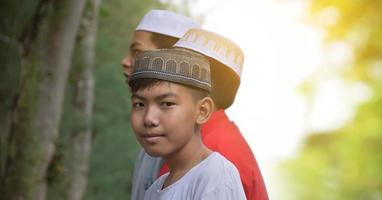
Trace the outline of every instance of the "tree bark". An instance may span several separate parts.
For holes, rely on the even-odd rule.
[[[55,140],[57,136],[62,108],[62,102],[70,64],[72,52],[80,18],[85,0],[72,0],[62,1],[56,0],[49,3],[49,11],[47,16],[41,24],[41,28],[31,46],[29,55],[22,62],[21,87],[17,104],[12,116],[10,145],[5,170],[4,184],[2,188],[2,197],[7,200],[20,199],[45,199],[46,191],[46,184],[45,179],[47,167],[51,159],[55,146]]]
[[[70,99],[70,106],[73,111],[69,114],[71,119],[68,136],[69,141],[61,141],[64,152],[55,152],[62,158],[61,162],[63,170],[58,174],[53,174],[57,178],[49,189],[49,194],[51,198],[58,199],[81,200],[85,191],[87,183],[87,175],[91,151],[92,133],[92,125],[94,94],[94,76],[95,54],[95,47],[98,18],[98,12],[101,0],[89,0],[85,6],[80,26],[77,37],[73,60],[73,67],[71,70],[70,78],[68,83],[69,89],[73,94],[69,95],[73,99]]]
[[[0,61],[1,65],[0,72],[0,78],[1,82],[0,87],[0,180],[3,180],[5,169],[6,158],[8,150],[8,143],[11,120],[11,113],[12,109],[15,105],[15,101],[19,87],[21,63],[22,36],[28,22],[30,22],[38,9],[40,0],[29,1],[21,4],[19,2],[12,0],[3,0],[0,4]]]

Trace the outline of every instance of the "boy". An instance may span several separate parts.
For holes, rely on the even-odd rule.
[[[135,30],[129,46],[130,50],[128,54],[122,59],[123,73],[127,81],[133,70],[133,62],[136,55],[143,51],[148,50],[168,48],[172,47],[178,40],[181,37],[191,28],[200,27],[198,23],[187,17],[176,13],[165,10],[151,10],[142,18]],[[133,174],[131,200],[139,200],[143,199],[144,193],[158,177],[160,167],[161,168],[163,161],[160,157],[150,157],[142,148],[136,158]]]
[[[216,59],[218,57],[224,58],[224,55],[214,52],[202,52],[203,46],[199,45],[202,48],[193,50],[210,57],[211,66],[213,66],[211,74],[213,81],[212,95],[214,102],[214,111],[210,118],[201,128],[202,139],[205,145],[214,151],[216,151],[223,155],[235,165],[239,171],[247,199],[252,200],[268,200],[267,193],[263,179],[255,158],[250,148],[238,128],[226,115],[225,110],[232,104],[239,86],[242,63],[238,65]],[[145,15],[134,32],[130,47],[130,51],[123,61],[124,71],[125,76],[128,78],[132,71],[132,61],[137,53],[145,50],[163,48],[169,48],[179,40],[189,29],[200,27],[197,23],[190,19],[179,14],[163,10],[152,10]],[[162,159],[150,156],[141,149],[135,163],[133,178],[131,200],[141,200],[146,190],[158,176],[168,172],[167,166],[162,166]],[[217,46],[225,46],[227,39],[216,35],[214,40]],[[212,35],[207,31],[200,30],[197,37],[203,37],[203,34]],[[236,68],[241,68],[238,72],[231,72]],[[241,52],[237,45],[231,44],[237,49]],[[184,48],[188,48],[186,44]]]
[[[121,63],[124,69],[124,74],[127,80],[133,70],[132,68],[135,55],[143,51],[148,50],[164,48],[169,48],[173,46],[178,40],[181,37],[185,34],[188,29],[201,27],[198,23],[191,19],[185,16],[165,10],[152,10],[145,15],[137,26],[134,32],[130,43],[128,55],[124,57]]]
[[[134,70],[129,80],[132,92],[132,102],[131,123],[138,141],[149,155],[163,158],[168,165],[170,171],[155,181],[145,193],[145,200],[159,199],[168,200],[204,199],[235,200],[246,199],[238,171],[235,166],[218,153],[210,151],[201,141],[200,126],[208,120],[212,112],[213,102],[209,95],[211,87],[209,63],[204,57],[191,51],[180,49],[165,49],[148,51],[138,54],[135,60]]]

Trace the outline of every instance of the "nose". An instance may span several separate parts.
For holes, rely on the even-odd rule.
[[[121,63],[124,70],[124,71],[125,76],[130,76],[132,72],[132,59],[131,55],[129,55],[124,58],[123,59]]]
[[[147,128],[157,127],[159,124],[159,114],[158,110],[152,107],[148,107],[148,108],[145,113],[144,118],[144,126]]]

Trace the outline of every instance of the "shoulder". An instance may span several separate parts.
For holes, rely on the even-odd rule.
[[[206,171],[209,174],[206,174],[207,180],[205,180],[207,184],[203,187],[208,189],[203,193],[202,199],[235,199],[239,200],[241,199],[245,199],[245,195],[240,178],[239,172],[233,164],[218,153],[215,153],[213,161],[215,163],[209,165]]]
[[[242,183],[249,197],[259,194],[266,194],[266,191],[264,182],[257,162],[253,152],[237,126],[227,118],[223,119],[220,123],[216,123],[210,126],[209,129],[205,129],[205,131],[210,131],[204,134],[203,143],[204,141],[205,145],[214,151],[218,152],[235,165],[238,170],[239,171]]]
[[[218,152],[214,152],[214,156],[213,159],[208,167],[208,172],[218,176],[221,177],[221,181],[230,183],[231,182],[237,180],[240,182],[240,178],[239,173],[237,169],[234,164],[233,164]]]
[[[202,173],[198,176],[201,180],[200,182],[202,185],[209,186],[205,188],[209,188],[210,190],[214,190],[217,187],[223,186],[224,185],[230,187],[232,183],[233,184],[237,183],[241,185],[240,176],[238,171],[234,165],[228,160],[221,155],[220,153],[216,152],[214,152],[210,157],[208,161],[209,162],[204,163],[203,170],[202,168]]]
[[[220,154],[218,152],[214,152],[205,159],[205,160],[200,163],[188,172],[185,179],[189,180],[194,185],[198,185],[200,189],[204,192],[208,192],[210,190],[214,190],[218,185],[227,181],[227,179],[231,180],[234,176],[235,177],[239,178],[239,174],[235,166],[231,162],[226,159]]]

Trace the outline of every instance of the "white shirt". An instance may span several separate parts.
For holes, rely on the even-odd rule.
[[[217,152],[213,152],[206,158],[191,169],[182,177],[178,181],[163,189],[162,190],[163,184],[169,174],[167,173],[158,178],[148,190],[146,191],[144,200],[244,200],[246,199],[238,171],[233,164]]]
[[[163,163],[163,160],[159,157],[152,157],[146,153],[143,149],[141,149],[135,162],[134,172],[133,173],[132,192],[131,199],[134,200],[142,200],[144,197],[145,192],[152,184],[157,178],[159,173],[159,171]]]

